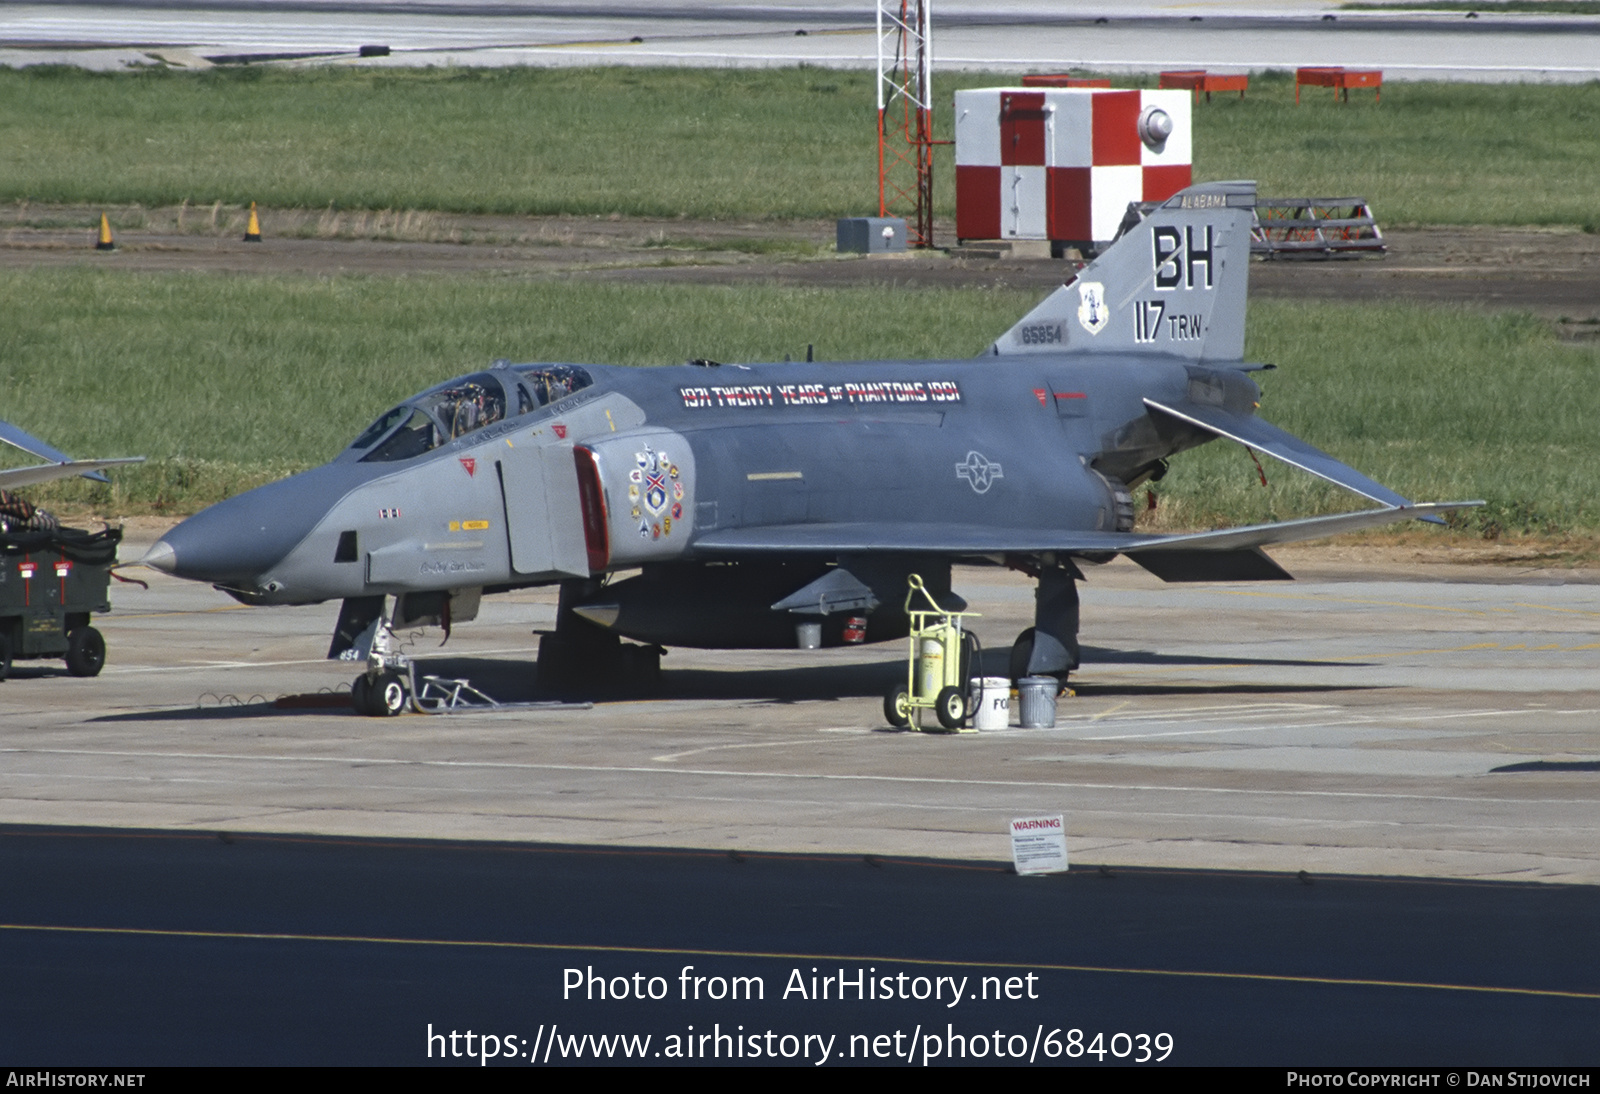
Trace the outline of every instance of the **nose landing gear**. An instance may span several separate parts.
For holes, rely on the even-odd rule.
[[[391,669],[386,669],[373,676],[365,674],[356,678],[352,685],[351,695],[353,707],[357,713],[378,717],[391,717],[399,714],[405,709],[409,696],[406,680],[397,672]]]
[[[376,717],[392,717],[401,713],[406,707],[410,698],[408,684],[411,666],[410,658],[396,650],[391,611],[378,615],[357,639],[350,653],[358,656],[364,651],[368,669],[353,681],[351,691],[352,707],[359,714]]]

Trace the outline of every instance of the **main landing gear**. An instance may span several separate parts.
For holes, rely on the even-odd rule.
[[[1082,575],[1070,563],[1063,567],[1053,567],[1039,572],[1036,593],[1035,624],[1021,633],[1012,648],[1009,661],[1009,673],[1014,683],[1026,676],[1055,676],[1064,682],[1068,674],[1079,667],[1079,600],[1075,585]]]
[[[541,692],[552,695],[616,694],[642,696],[659,693],[662,683],[661,657],[667,652],[659,645],[643,645],[622,641],[618,635],[577,615],[571,608],[596,592],[597,584],[591,581],[575,580],[562,583],[555,631],[541,634],[538,658],[538,681]]]

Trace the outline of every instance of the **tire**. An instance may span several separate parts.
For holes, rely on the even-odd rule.
[[[541,692],[552,693],[559,691],[567,684],[568,668],[565,644],[556,634],[542,634],[540,638],[537,658],[536,681]]]
[[[4,629],[0,629],[0,681],[5,680],[9,675],[13,657],[13,647],[11,637]]]
[[[909,693],[905,684],[897,684],[889,689],[884,698],[884,713],[886,720],[890,726],[903,729],[911,727],[911,709],[909,703]]]
[[[351,687],[351,704],[354,711],[359,715],[368,715],[372,713],[371,704],[371,685],[367,676],[363,674],[354,680]]]
[[[659,647],[651,646],[638,646],[633,657],[633,664],[629,673],[628,685],[631,691],[645,695],[653,695],[659,693],[661,686],[661,651]]]
[[[106,649],[102,635],[93,626],[79,626],[68,633],[68,650],[65,656],[66,665],[70,674],[77,677],[93,677],[99,674],[105,663]]]
[[[616,681],[625,693],[631,696],[652,696],[661,690],[661,650],[653,646],[622,645],[618,652],[618,669]]]
[[[406,708],[407,696],[405,685],[399,675],[392,671],[386,671],[380,675],[372,687],[370,705],[372,713],[377,716],[392,717],[401,713]]]
[[[959,687],[953,685],[942,688],[936,700],[936,716],[941,726],[947,730],[959,730],[965,721],[967,714],[966,696]]]
[[[1021,632],[1011,649],[1009,660],[1009,674],[1013,684],[1029,674],[1027,667],[1033,651],[1036,629],[1031,627]]]

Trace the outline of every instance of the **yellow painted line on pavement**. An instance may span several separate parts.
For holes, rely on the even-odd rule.
[[[0,924],[2,931],[222,940],[345,943],[430,947],[498,949],[543,952],[584,952],[685,957],[712,957],[769,960],[916,965],[921,966],[981,969],[1008,969],[1261,982],[1410,989],[1589,1000],[1600,1000],[1600,992],[1360,978],[1044,963],[988,962],[890,956],[579,944],[478,940],[427,939],[337,934],[306,934],[20,924]]]

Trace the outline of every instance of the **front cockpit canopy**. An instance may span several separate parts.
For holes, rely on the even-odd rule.
[[[458,378],[423,393],[381,415],[350,445],[351,452],[361,452],[361,462],[392,462],[413,458],[508,417],[534,412],[593,383],[588,371],[573,365],[531,365],[480,373]]]

